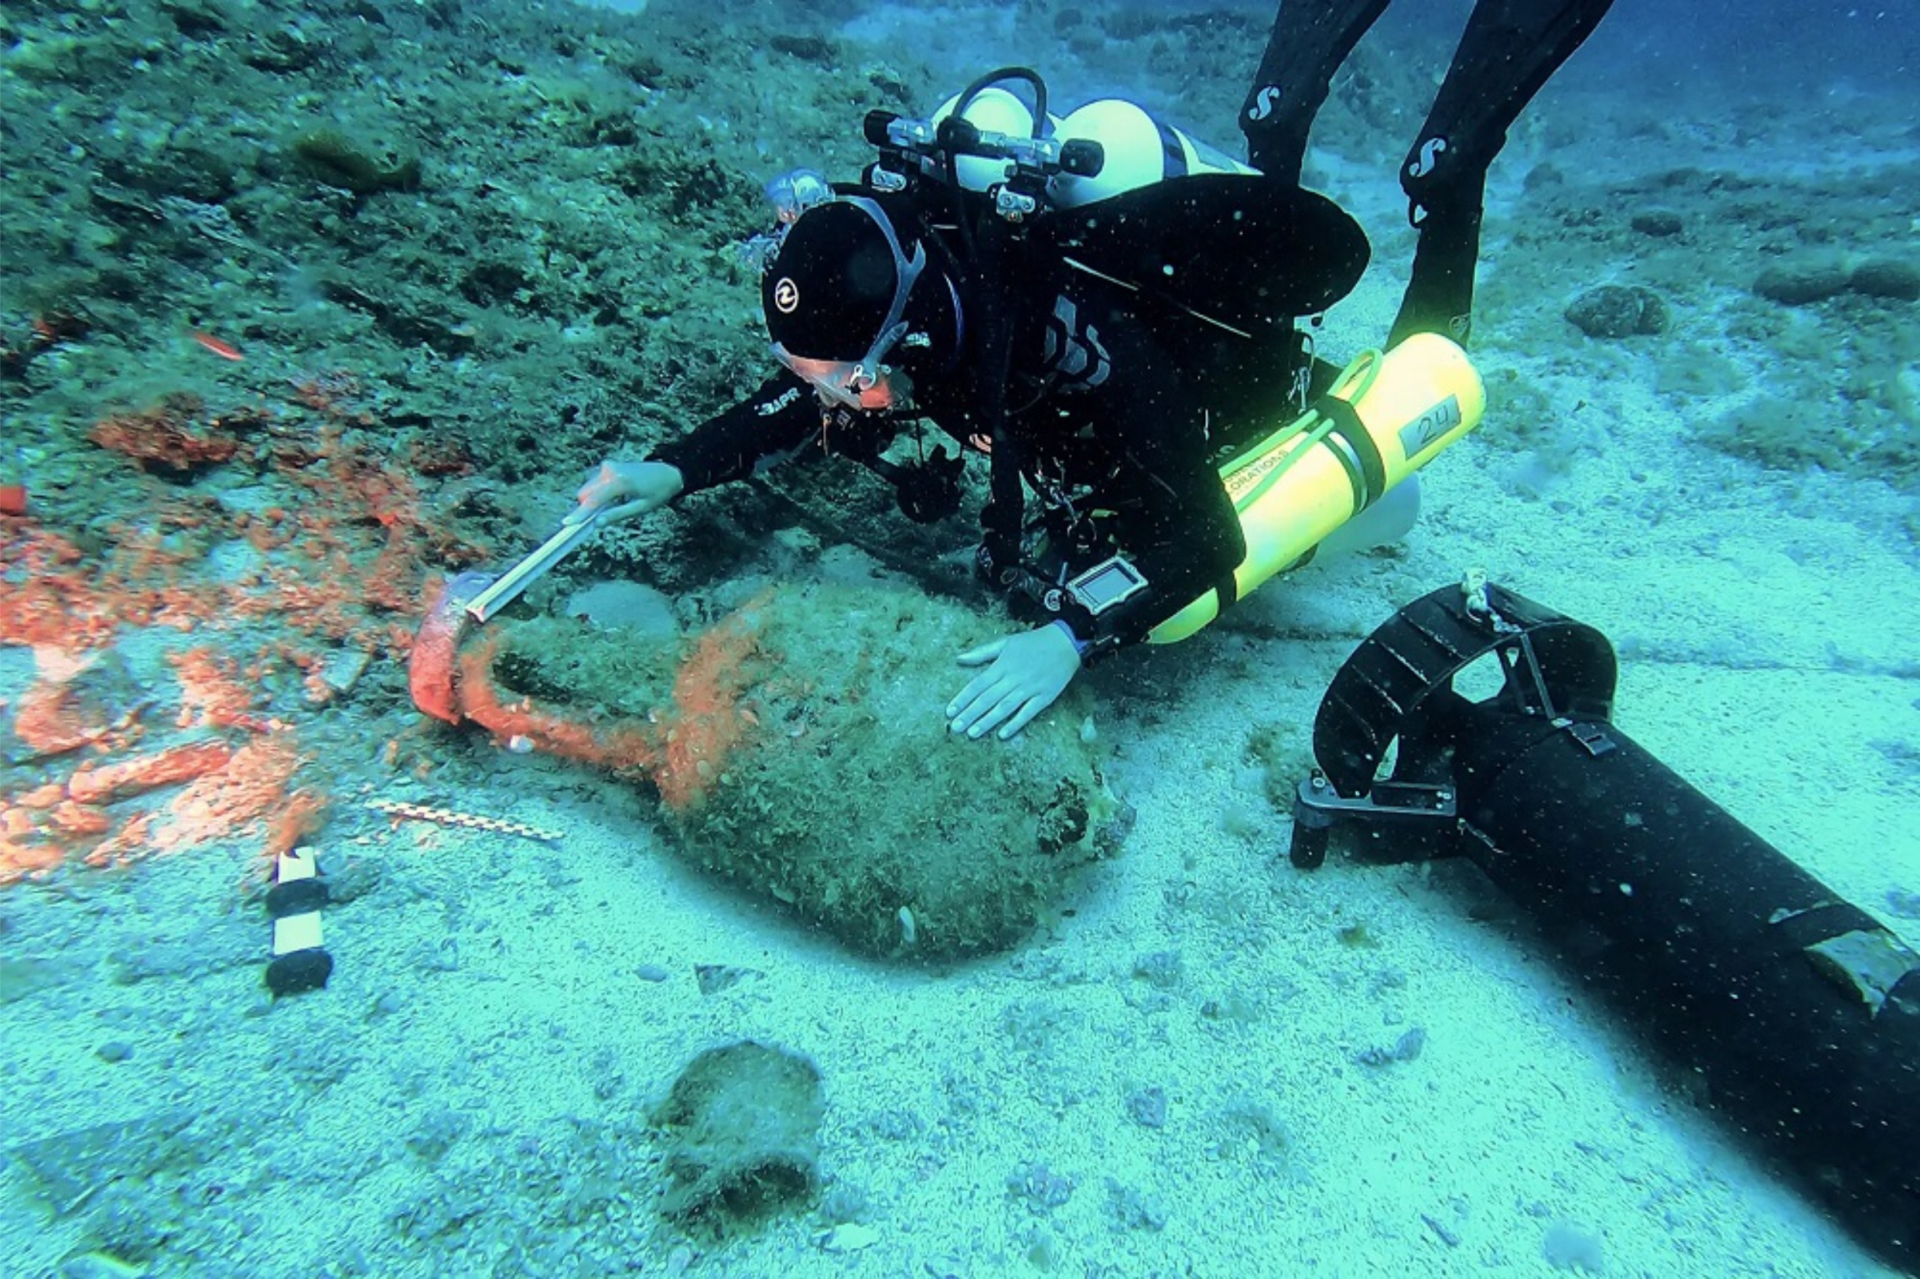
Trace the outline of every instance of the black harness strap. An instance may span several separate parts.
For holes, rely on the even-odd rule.
[[[1352,486],[1355,515],[1373,504],[1386,491],[1387,483],[1384,459],[1354,407],[1346,400],[1326,395],[1312,404],[1312,411],[1335,424],[1324,439],[1345,471]]]

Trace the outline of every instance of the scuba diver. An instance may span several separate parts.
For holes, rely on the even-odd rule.
[[[1083,665],[1139,641],[1204,596],[1219,610],[1233,603],[1249,542],[1219,469],[1222,457],[1305,409],[1339,371],[1314,359],[1294,321],[1323,311],[1353,287],[1367,263],[1365,235],[1333,202],[1299,187],[1309,128],[1337,69],[1389,0],[1285,0],[1240,119],[1252,167],[1238,164],[1124,103],[1081,108],[1147,145],[1075,145],[1075,114],[1054,122],[1038,75],[1018,67],[983,76],[929,122],[874,113],[866,129],[882,156],[859,185],[832,186],[804,170],[770,185],[782,220],[763,253],[762,303],[778,371],[747,398],[637,462],[608,460],[583,487],[570,522],[623,520],[803,454],[847,456],[889,481],[908,517],[930,523],[956,511],[965,457],[985,455],[990,474],[976,567],[1033,626],[958,656],[977,673],[944,708],[952,732],[1009,739],[1056,699]],[[1478,0],[1428,119],[1400,174],[1419,236],[1409,287],[1388,345],[1428,332],[1466,340],[1486,174],[1517,114],[1602,18],[1612,0]],[[1418,493],[1411,478],[1353,503],[1351,521],[1306,551],[1380,546],[1410,527]],[[883,451],[925,421],[959,445],[896,462]],[[1031,111],[998,82],[1026,80],[1036,99]]]

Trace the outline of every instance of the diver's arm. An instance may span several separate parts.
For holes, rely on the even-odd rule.
[[[1060,612],[1088,660],[1108,651],[1143,641],[1151,630],[1212,589],[1228,581],[1245,556],[1245,542],[1237,516],[1219,478],[1202,460],[1198,467],[1170,471],[1163,466],[1155,478],[1167,483],[1152,485],[1143,500],[1122,512],[1125,561],[1145,580],[1144,588],[1120,603],[1097,613],[1072,600]]]
[[[677,467],[684,479],[683,493],[695,492],[745,477],[788,456],[807,442],[820,429],[820,413],[815,398],[801,379],[783,369],[744,400],[705,421],[681,437],[657,446],[648,458]]]
[[[1227,581],[1244,558],[1246,547],[1239,520],[1216,470],[1210,463],[1198,424],[1181,423],[1178,416],[1193,412],[1178,381],[1165,375],[1166,362],[1128,363],[1147,376],[1105,389],[1107,408],[1100,430],[1128,463],[1112,494],[1125,559],[1145,580],[1145,587],[1127,599],[1098,613],[1072,600],[1059,614],[1091,656],[1146,639],[1147,633],[1211,589]]]

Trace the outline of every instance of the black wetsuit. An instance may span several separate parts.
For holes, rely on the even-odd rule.
[[[1211,459],[1234,440],[1282,422],[1299,405],[1294,372],[1305,365],[1298,343],[1268,349],[1185,316],[1164,314],[1113,283],[1064,267],[1022,301],[1023,323],[1013,342],[1007,425],[1055,552],[1071,545],[1067,567],[1079,570],[1117,550],[1146,579],[1146,589],[1095,617],[1071,599],[1055,599],[1051,610],[1099,652],[1133,642],[1231,575],[1246,553],[1239,522]],[[681,470],[689,492],[721,484],[796,453],[838,452],[856,456],[894,434],[888,422],[827,422],[811,388],[784,369],[746,399],[653,454]],[[989,429],[979,416],[978,362],[961,359],[944,371],[922,372],[913,382],[913,409],[962,446],[978,452]]]

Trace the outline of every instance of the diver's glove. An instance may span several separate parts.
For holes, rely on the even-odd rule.
[[[974,677],[946,708],[950,731],[978,738],[998,727],[1001,741],[1016,734],[1057,699],[1080,668],[1082,645],[1064,623],[1057,621],[1037,629],[1008,636],[959,655],[958,661],[965,666],[991,665]]]
[[[679,468],[662,461],[617,462],[609,460],[578,491],[576,508],[565,519],[564,524],[575,525],[597,517],[602,526],[649,512],[668,503],[685,490],[685,479]]]

